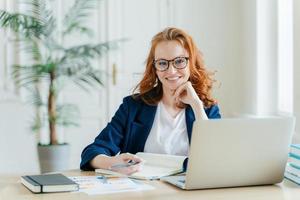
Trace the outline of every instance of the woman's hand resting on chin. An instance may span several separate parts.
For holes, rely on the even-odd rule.
[[[187,81],[181,85],[175,90],[174,95],[175,100],[177,103],[181,102],[185,104],[189,104],[192,108],[194,112],[196,119],[196,120],[203,119],[208,119],[206,114],[204,108],[203,102],[201,100],[198,96],[192,85],[190,81]]]

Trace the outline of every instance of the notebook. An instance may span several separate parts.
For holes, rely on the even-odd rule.
[[[21,183],[34,193],[57,192],[60,192],[75,191],[79,189],[79,185],[67,177],[61,174],[45,174],[43,175],[34,175],[22,176],[21,179]]]
[[[186,157],[184,156],[180,156],[163,154],[159,154],[147,153],[140,152],[136,154],[137,156],[144,160],[144,163],[142,167],[141,171],[134,173],[129,176],[131,178],[147,180],[159,179],[162,177],[171,175],[176,174],[182,172],[183,163]],[[96,169],[95,172],[103,174],[125,176],[113,171],[102,169]]]
[[[290,149],[290,153],[294,154],[295,155],[299,155],[300,157],[300,144],[292,144]]]

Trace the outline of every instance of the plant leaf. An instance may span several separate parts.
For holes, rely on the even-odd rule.
[[[91,29],[87,28],[84,24],[87,20],[90,15],[91,11],[95,8],[97,0],[76,0],[72,7],[70,8],[63,21],[64,26],[65,28],[63,31],[63,36],[67,35],[75,31],[79,31],[81,33],[85,33],[89,36],[91,36],[93,32],[92,31]]]
[[[71,126],[77,126],[79,125],[78,121],[79,117],[79,111],[78,107],[73,104],[65,104],[61,105],[58,105],[56,111],[56,122],[58,125],[66,127]]]
[[[10,13],[3,10],[0,10],[0,26],[5,28],[9,28],[13,31],[21,34],[28,38],[40,38],[43,33],[43,30],[44,22],[43,22],[37,18],[30,16],[18,13]]]

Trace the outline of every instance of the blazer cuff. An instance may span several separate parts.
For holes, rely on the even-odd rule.
[[[90,165],[90,161],[95,157],[98,155],[105,155],[110,156],[109,153],[108,153],[104,151],[93,151],[88,153],[82,157],[82,160],[80,164],[80,169],[86,171],[92,171],[95,169]]]

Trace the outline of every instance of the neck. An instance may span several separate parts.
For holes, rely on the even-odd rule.
[[[174,96],[175,90],[170,90],[163,88],[163,95],[162,100],[163,104],[169,107],[171,107],[176,108],[176,104]]]

